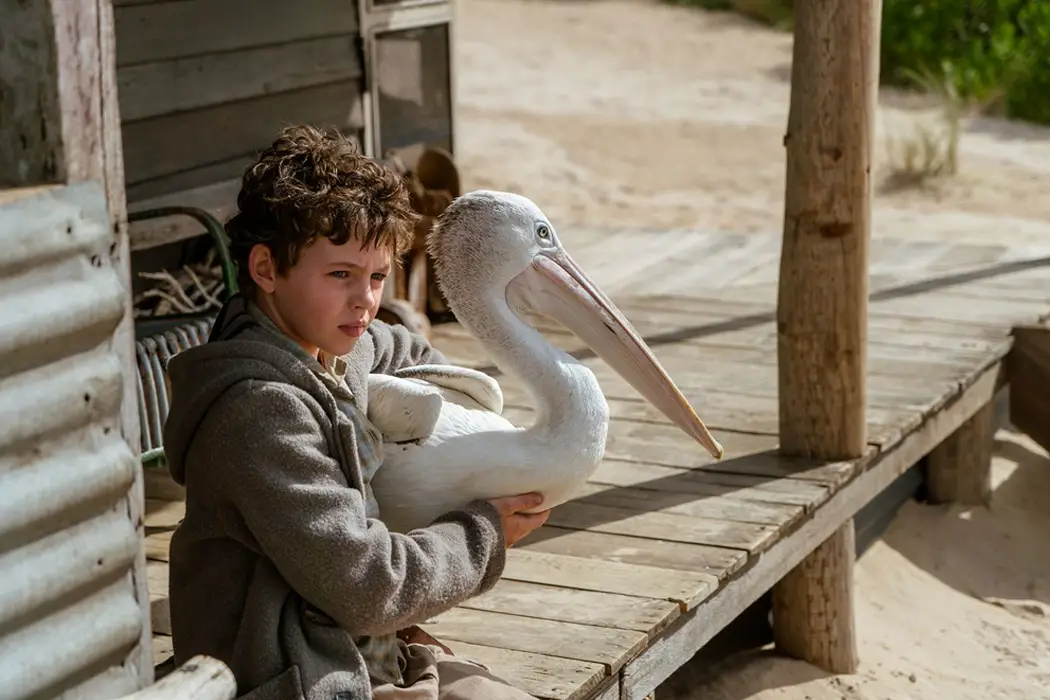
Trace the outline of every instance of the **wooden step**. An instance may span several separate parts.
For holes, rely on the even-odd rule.
[[[1014,343],[1007,360],[1010,382],[1010,421],[1020,430],[1025,433],[1046,450],[1050,451],[1050,323],[1016,326],[1013,330]]]

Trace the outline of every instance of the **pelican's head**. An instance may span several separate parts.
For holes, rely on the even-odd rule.
[[[510,193],[480,190],[457,197],[436,222],[427,241],[440,285],[455,313],[460,316],[466,306],[502,297],[515,311],[539,314],[560,323],[581,339],[653,405],[719,460],[725,453],[647,345],[611,300],[593,283],[563,248],[553,225],[536,204],[526,197]]]

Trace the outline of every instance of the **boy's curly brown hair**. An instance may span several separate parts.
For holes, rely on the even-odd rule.
[[[257,244],[265,244],[274,256],[278,273],[285,274],[298,260],[303,249],[323,236],[338,246],[356,238],[365,247],[389,247],[395,262],[412,243],[414,226],[419,217],[411,207],[408,191],[400,175],[359,152],[356,142],[332,129],[323,130],[309,125],[285,127],[275,140],[244,173],[237,201],[239,211],[225,225],[232,256],[238,267],[238,284],[243,291],[255,287],[247,268],[250,251]]]

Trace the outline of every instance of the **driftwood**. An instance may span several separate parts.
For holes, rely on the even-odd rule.
[[[219,309],[225,296],[221,266],[215,262],[216,252],[212,247],[202,262],[184,265],[178,271],[138,272],[140,278],[152,280],[158,284],[134,296],[135,317],[158,317],[176,314],[198,313],[210,309]]]
[[[237,693],[237,686],[233,673],[222,661],[206,656],[195,656],[166,676],[151,685],[129,695],[124,696],[119,700],[233,700]]]

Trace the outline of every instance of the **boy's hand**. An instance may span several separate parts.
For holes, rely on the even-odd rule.
[[[506,546],[510,547],[533,531],[541,526],[547,519],[550,513],[550,509],[536,513],[522,513],[521,511],[537,507],[542,503],[543,498],[541,494],[535,493],[529,493],[490,500],[500,513]]]

